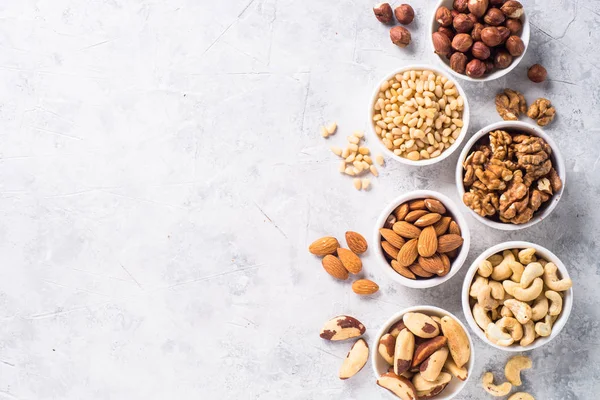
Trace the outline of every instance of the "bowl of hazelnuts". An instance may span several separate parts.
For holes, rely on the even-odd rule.
[[[460,78],[471,81],[488,81],[500,78],[516,67],[523,57],[528,46],[530,31],[528,20],[522,4],[515,0],[441,0],[434,11],[431,24],[432,34],[431,44],[441,63],[449,72]]]

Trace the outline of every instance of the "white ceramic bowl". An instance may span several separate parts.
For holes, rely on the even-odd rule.
[[[416,190],[400,196],[391,202],[382,212],[376,223],[373,235],[374,251],[382,268],[391,279],[400,284],[408,287],[421,289],[433,287],[442,284],[454,276],[462,266],[468,254],[470,245],[470,232],[467,223],[456,204],[447,197],[438,192],[427,190]],[[383,227],[387,218],[399,205],[408,201],[422,198],[432,198],[437,199],[442,202],[459,226],[464,241],[457,257],[453,260],[449,274],[442,277],[436,276],[426,279],[413,280],[406,278],[395,271],[388,262],[381,247],[381,237],[379,229]]]
[[[552,138],[541,129],[534,125],[518,121],[502,121],[487,126],[475,133],[467,143],[460,154],[456,168],[455,176],[458,193],[461,200],[461,204],[479,221],[493,228],[501,230],[513,231],[523,229],[534,225],[549,216],[556,206],[562,196],[566,183],[565,163],[558,147]],[[517,225],[515,224],[499,222],[481,216],[465,205],[462,200],[465,193],[465,189],[463,183],[463,163],[469,154],[471,149],[479,139],[485,136],[490,132],[499,129],[517,131],[521,131],[525,133],[543,138],[549,144],[552,149],[551,159],[554,167],[562,181],[562,189],[558,192],[553,194],[551,200],[543,205],[541,211],[539,210],[535,213],[532,219],[526,223]]]
[[[431,31],[429,41],[434,56],[447,72],[461,79],[474,82],[482,82],[495,80],[507,74],[515,68],[522,60],[528,48],[530,33],[530,28],[527,14],[528,10],[526,9],[520,19],[523,26],[520,36],[525,46],[525,50],[522,55],[513,59],[513,61],[509,67],[504,69],[494,69],[494,71],[479,78],[474,78],[470,77],[465,74],[460,74],[451,69],[449,61],[446,57],[440,56],[436,54],[431,35],[438,30],[439,26],[435,18],[435,13],[439,7],[444,6],[452,10],[453,0],[440,0],[434,9],[431,18]]]
[[[452,76],[442,69],[428,64],[413,64],[397,69],[390,73],[380,80],[374,89],[373,94],[369,102],[368,118],[369,124],[368,130],[380,148],[387,156],[407,165],[418,166],[431,165],[439,162],[449,157],[455,151],[459,148],[468,131],[470,117],[468,100],[465,92],[458,82]],[[460,135],[453,144],[436,158],[415,161],[402,157],[398,156],[384,145],[380,137],[376,132],[373,122],[374,111],[373,107],[377,99],[382,84],[397,75],[412,70],[429,70],[446,77],[454,83],[460,95],[464,100],[464,105],[462,118],[463,124]]]
[[[531,344],[527,346],[513,345],[508,347],[496,345],[487,339],[483,330],[477,325],[472,314],[469,301],[469,297],[470,286],[480,263],[492,255],[507,249],[516,249],[535,248],[538,255],[557,266],[560,278],[570,278],[566,267],[557,256],[544,247],[536,244],[522,241],[513,241],[499,244],[490,248],[481,254],[473,263],[470,267],[465,277],[461,294],[463,310],[467,321],[470,327],[482,341],[493,347],[504,351],[513,352],[520,352],[532,350],[540,347],[546,344],[559,335],[559,334],[566,324],[572,309],[573,301],[573,290],[572,288],[564,292],[563,305],[562,311],[552,328],[551,335],[547,337],[539,337]]]
[[[468,371],[468,375],[465,381],[460,380],[454,376],[446,388],[438,395],[432,398],[434,400],[449,400],[454,398],[465,386],[473,372],[474,362],[475,358],[473,342],[469,332],[461,321],[452,314],[445,310],[437,307],[424,305],[407,308],[397,313],[384,323],[378,332],[371,346],[371,362],[374,373],[377,378],[388,371],[389,365],[380,355],[377,349],[381,337],[388,332],[391,326],[402,318],[404,314],[411,312],[420,312],[432,316],[437,316],[441,318],[445,316],[449,316],[458,322],[465,332],[469,340],[471,355],[468,362],[465,366]],[[392,398],[398,398],[385,389],[381,388]]]

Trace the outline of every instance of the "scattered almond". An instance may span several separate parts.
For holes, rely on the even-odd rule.
[[[348,272],[340,260],[336,257],[332,255],[326,255],[322,260],[322,265],[326,272],[336,279],[345,280],[349,277]]]
[[[355,274],[359,273],[362,269],[362,262],[358,256],[350,250],[343,248],[338,248],[337,251],[338,256],[343,265],[350,273]]]
[[[309,252],[315,255],[320,256],[324,256],[328,254],[334,254],[339,246],[339,243],[336,238],[332,237],[325,237],[318,239],[312,243],[309,247]]]
[[[368,245],[366,239],[360,234],[356,232],[351,231],[347,231],[345,234],[346,241],[351,251],[356,254],[362,254],[367,251]]]
[[[352,285],[352,289],[356,294],[363,295],[370,295],[375,293],[379,290],[379,286],[374,282],[370,280],[366,279],[362,279],[355,281]]]

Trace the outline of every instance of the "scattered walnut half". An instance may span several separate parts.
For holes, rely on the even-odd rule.
[[[554,119],[555,115],[555,108],[551,104],[550,100],[543,98],[538,98],[530,107],[527,114],[530,118],[535,119],[539,126],[545,126],[549,124]]]
[[[498,114],[505,120],[518,120],[520,113],[527,113],[527,105],[524,96],[519,92],[507,88],[496,96],[495,103]]]

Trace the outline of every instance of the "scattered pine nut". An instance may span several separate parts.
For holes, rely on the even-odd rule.
[[[345,160],[347,163],[350,163],[354,162],[355,158],[355,154],[353,153],[349,155]]]
[[[327,125],[326,130],[327,131],[329,135],[333,135],[336,132],[337,128],[337,123],[335,122],[330,123],[332,124]]]
[[[357,178],[356,177],[353,181],[354,186],[356,190],[361,190],[362,184],[361,179]]]
[[[328,133],[327,129],[323,126],[320,127],[320,132],[322,137],[327,138],[329,135],[329,131]]]
[[[341,155],[345,160],[348,156],[349,158],[350,153],[349,149],[346,148],[342,150],[342,153]]]
[[[354,176],[355,175],[352,167],[346,167],[344,172],[346,172],[344,173],[350,176]]]
[[[365,147],[359,147],[358,152],[362,155],[368,155],[370,152],[369,148]]]
[[[363,158],[363,160],[369,164],[372,164],[372,160],[370,156],[366,155]]]
[[[338,171],[342,173],[344,172],[346,168],[346,164],[345,161],[342,161],[339,166],[338,169]]]
[[[378,154],[375,159],[376,162],[381,166],[385,165],[384,164],[384,157],[380,154]]]
[[[370,167],[370,171],[373,175],[377,177],[379,175],[378,171],[374,165],[371,165]]]
[[[342,152],[342,149],[339,147],[335,146],[331,146],[330,148],[333,153],[338,156],[341,156]]]
[[[363,138],[364,136],[364,132],[360,131],[359,132],[358,130],[353,132],[353,135],[359,138]]]
[[[366,178],[363,178],[361,184],[362,182],[362,190],[367,190],[370,186],[370,179]]]
[[[356,144],[357,144],[361,141],[360,140],[358,137],[354,136],[349,136],[347,139],[349,143]]]

